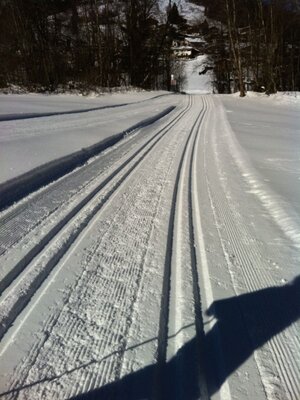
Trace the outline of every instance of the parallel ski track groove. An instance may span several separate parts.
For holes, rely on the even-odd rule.
[[[10,211],[4,213],[4,214],[0,219],[1,223],[0,230],[0,255],[4,254],[11,247],[19,240],[43,221],[43,218],[47,218],[57,210],[64,201],[66,189],[73,196],[78,193],[78,187],[74,183],[75,179],[82,176],[87,180],[81,188],[82,192],[88,184],[95,180],[95,176],[98,177],[97,173],[97,161],[94,161],[93,163],[68,173],[57,180],[52,182],[49,186],[43,189],[41,193],[36,194],[34,198],[28,201],[22,202]],[[55,197],[53,201],[48,204],[46,209],[41,206],[38,208],[40,202],[42,202],[45,195],[49,195],[51,193],[55,193]],[[27,224],[30,220],[35,221],[38,215],[40,219],[36,223]],[[68,179],[67,184],[64,179],[67,175]],[[17,221],[13,220],[18,216],[20,217]],[[22,215],[22,211],[26,211],[26,213]],[[57,200],[63,196],[63,199]],[[24,222],[28,222],[25,226]],[[68,187],[63,187],[64,184]]]
[[[63,255],[71,246],[82,231],[102,207],[106,203],[121,184],[136,168],[140,163],[153,148],[167,133],[177,122],[184,115],[188,112],[191,107],[191,98],[189,97],[188,105],[183,111],[162,129],[144,145],[139,149],[132,156],[107,178],[94,190],[76,207],[43,238],[41,244],[38,244],[30,254],[26,256],[26,260],[22,266],[21,271],[17,270],[19,274],[29,264],[66,225],[69,222],[81,211],[83,207],[87,205],[104,187],[124,169],[129,162],[134,160],[148,145],[150,146],[141,157],[129,169],[119,180],[114,188],[109,191],[103,199],[84,220],[68,239],[64,246],[50,258],[42,272],[35,278],[29,290],[13,304],[10,312],[2,319],[0,327],[0,340],[4,335],[22,309],[27,305],[33,293],[40,286]],[[8,287],[13,281],[17,274],[14,272],[14,276],[10,276],[4,287]]]
[[[61,229],[73,217],[102,189],[135,157],[153,140],[165,129],[170,129],[187,110],[186,108],[154,136],[141,147],[129,158],[118,167],[95,188],[62,219],[43,237],[41,241],[34,246],[15,266],[11,272],[0,282],[0,291],[4,291],[5,289],[12,281],[41,250]],[[21,220],[14,221],[13,219],[17,211],[20,212],[20,210],[13,210],[11,215],[10,213],[2,219],[1,236],[1,245],[5,244],[5,242],[11,246],[24,234],[23,226],[26,226],[26,222],[31,220],[31,213],[36,214],[35,209],[31,210],[27,204],[20,204],[21,211],[28,208],[28,213],[23,215]],[[50,192],[55,192],[59,197],[59,192],[64,182],[60,181],[53,187],[52,185],[46,189],[46,195]],[[58,200],[57,205],[51,204],[52,210],[49,212],[42,209],[45,218],[49,216],[58,209],[61,204]],[[70,185],[74,192],[74,177],[72,173]],[[45,191],[38,196],[38,199],[34,199],[35,203],[39,198],[45,196]],[[86,186],[91,183],[90,179],[81,190],[85,190]],[[36,228],[36,226],[30,226],[30,230]],[[75,175],[75,177],[82,172],[78,171]],[[9,219],[8,225],[4,223]],[[92,172],[96,169],[92,168]],[[4,249],[2,249],[2,253],[4,253]],[[65,194],[65,187],[63,192]]]
[[[197,128],[198,128],[194,139],[191,155],[191,160],[189,170],[189,188],[188,192],[189,212],[189,224],[190,242],[191,262],[193,281],[193,290],[195,314],[196,338],[199,350],[199,365],[198,363],[199,371],[201,400],[208,400],[209,398],[203,363],[204,363],[204,344],[205,346],[204,329],[202,311],[201,298],[199,284],[199,278],[197,266],[201,264],[199,259],[197,262],[197,258],[195,245],[196,241],[193,214],[193,179],[193,164],[195,163],[196,153],[196,144],[199,133],[199,129],[208,110],[207,101],[203,96],[204,107],[205,109]]]
[[[194,149],[198,131],[206,111],[205,101],[202,108],[191,129],[183,150],[176,176],[173,192],[169,223],[167,245],[165,259],[163,282],[162,296],[161,300],[158,341],[157,360],[157,365],[154,389],[154,399],[163,399],[164,393],[164,385],[163,380],[164,370],[166,363],[166,359],[168,336],[169,307],[170,301],[171,275],[171,270],[173,246],[175,218],[180,177],[182,172],[182,168],[187,149],[195,131],[195,138],[192,145]],[[199,291],[197,277],[195,273],[195,265],[193,265],[193,285],[195,305],[195,318],[197,335],[201,336],[201,322],[196,320],[199,315],[199,306],[201,308],[199,301]],[[192,263],[195,263],[193,246],[194,242],[191,243],[192,259]],[[190,235],[193,235],[191,231],[191,224],[190,227]],[[189,186],[189,192],[192,190]],[[190,219],[188,223],[192,223]],[[206,386],[205,382],[201,382]]]
[[[1,219],[0,234],[0,255],[4,254],[11,247],[37,226],[41,224],[45,218],[49,218],[66,200],[65,192],[69,193],[69,200],[78,193],[78,183],[76,179],[84,180],[83,185],[79,188],[82,192],[98,177],[97,168],[97,159],[94,162],[78,170],[66,175],[67,181],[63,177],[54,182],[44,189],[33,198],[27,202],[23,202],[13,209],[4,214]],[[43,207],[44,196],[48,196],[52,193],[52,200],[50,197],[50,204],[47,204],[47,208]],[[36,221],[30,223],[27,221]],[[37,216],[39,218],[36,223]],[[169,123],[175,122],[174,120]]]
[[[101,238],[100,242],[96,242],[95,244],[87,254],[84,265],[89,265],[92,259],[103,260],[102,266],[103,270],[101,273],[102,286],[97,280],[95,275],[95,290],[97,293],[101,290],[103,300],[105,301],[104,307],[99,307],[99,312],[111,316],[107,322],[110,324],[103,326],[103,337],[108,339],[93,344],[100,349],[100,354],[104,354],[107,353],[107,348],[113,345],[117,347],[117,350],[110,356],[111,360],[103,360],[100,364],[96,374],[95,371],[86,372],[86,377],[81,377],[83,387],[80,391],[86,391],[95,386],[100,386],[106,383],[105,378],[110,375],[109,371],[115,370],[115,364],[121,363],[126,343],[127,331],[131,321],[127,321],[129,325],[117,326],[117,331],[114,331],[114,321],[119,319],[110,312],[114,304],[121,305],[123,302],[123,306],[124,317],[128,312],[128,307],[133,307],[127,301],[127,296],[123,294],[127,289],[128,284],[130,288],[138,278],[137,272],[135,272],[135,268],[127,268],[125,271],[130,279],[126,279],[127,285],[125,286],[118,286],[118,278],[121,273],[124,280],[124,267],[121,272],[116,269],[113,277],[108,274],[112,274],[112,268],[109,268],[109,263],[107,266],[103,257],[105,254],[107,258],[113,257],[115,266],[118,260],[123,261],[119,254],[116,252],[106,253],[105,241],[111,242],[110,230],[114,232],[113,226],[114,222],[111,222],[109,228]],[[147,244],[150,233],[144,232],[142,236],[140,236],[140,227],[145,226],[145,217],[150,217],[148,225],[152,227],[151,220],[156,212],[155,210],[149,210],[146,207],[146,214],[144,218],[140,218],[138,227],[134,224],[126,224],[121,222],[117,216],[118,213],[123,219],[122,214],[125,218],[126,213],[122,213],[122,209],[124,202],[120,202],[118,206],[118,211],[113,214],[115,222],[120,226],[127,232],[129,240],[132,238],[133,243],[141,238],[143,243]],[[151,199],[146,196],[141,196],[141,206],[137,204],[136,194],[130,192],[131,201],[127,205],[125,200],[125,206],[132,210],[133,204],[136,204],[137,210],[142,216],[144,213],[144,209],[140,208],[145,203],[153,208]],[[81,288],[84,290],[92,291],[93,283],[90,276],[88,278],[87,285],[84,284],[84,274],[80,275],[77,285],[81,280]],[[129,250],[131,247],[127,240],[127,246],[122,250],[125,250],[125,257],[128,257],[127,265],[131,265],[135,263],[135,258],[131,255]],[[168,176],[170,172],[161,170],[164,166],[163,162],[161,162],[161,167],[157,171],[158,176]],[[143,180],[140,180],[135,190],[138,194],[145,186]],[[80,298],[86,298],[85,294],[80,289]],[[169,150],[169,154],[175,153],[171,146]],[[74,388],[72,395],[76,395],[76,391]],[[112,285],[116,285],[115,290],[112,290]],[[107,276],[106,285],[105,282],[106,276],[104,275],[107,271]],[[83,354],[82,358],[84,359],[84,348],[82,348]],[[164,185],[162,183],[160,191],[163,189]],[[116,361],[114,361],[114,356],[118,356]],[[159,198],[159,191],[155,197]],[[59,324],[57,317],[55,324]],[[70,330],[70,324],[74,328],[72,323],[68,324]],[[101,320],[100,315],[96,320]],[[143,264],[143,260],[137,262]],[[72,302],[73,294],[71,297],[71,304]],[[58,332],[60,332],[59,325],[58,327]],[[15,387],[14,392],[18,391]],[[171,169],[171,163],[168,168]],[[161,178],[163,181],[167,178]],[[54,381],[55,377],[50,380]],[[72,293],[76,293],[74,289]],[[31,358],[30,354],[27,358]],[[133,215],[137,214],[135,211]],[[112,236],[113,239],[116,236]],[[120,347],[120,341],[122,345]],[[115,373],[118,374],[117,370]]]

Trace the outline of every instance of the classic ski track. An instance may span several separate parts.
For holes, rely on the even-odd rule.
[[[167,93],[151,97],[148,99],[140,100],[132,102],[123,103],[99,106],[97,107],[93,107],[82,109],[71,110],[41,113],[24,113],[4,114],[0,114],[0,122],[21,120],[26,119],[40,118],[56,116],[67,115],[87,113],[92,111],[96,111],[115,108],[120,108],[126,106],[139,104],[159,98],[165,96],[169,95],[172,93]]]
[[[35,254],[31,254],[31,261],[26,257],[25,265],[15,281],[10,279],[11,286],[7,288],[0,300],[3,311],[0,326],[0,337],[4,337],[3,336],[16,317],[26,305],[33,294],[46,278],[62,256],[73,243],[80,233],[107,201],[118,187],[139,164],[142,160],[152,149],[170,130],[183,115],[188,112],[191,106],[191,101],[189,97],[187,108],[180,113],[174,120],[161,130],[119,167],[107,178],[82,201],[62,220],[53,228],[43,240],[41,245],[37,244]],[[88,208],[90,203],[94,203],[97,196],[102,196],[100,203],[96,203],[91,210],[86,211],[87,215],[82,218],[83,210]],[[16,286],[18,288],[19,298],[15,298]],[[31,279],[22,279],[31,274]],[[135,160],[142,154],[139,160]],[[59,243],[65,243],[61,247]],[[43,259],[46,259],[43,266]],[[109,185],[114,186],[109,189]]]
[[[70,218],[74,212],[75,207],[83,206],[89,198],[86,194],[78,206],[75,201],[80,195],[88,190],[93,191],[90,197],[94,193],[111,178],[131,159],[127,154],[113,167],[113,174],[109,171],[104,171],[100,176],[100,185],[97,181],[99,177],[97,173],[98,163],[98,158],[92,163],[67,176],[66,179],[61,179],[56,183],[52,184],[32,199],[30,198],[24,205],[23,201],[18,209],[13,209],[11,213],[5,214],[2,220],[1,229],[2,233],[1,238],[1,243],[11,242],[7,247],[11,246],[16,242],[15,235],[20,241],[20,238],[24,239],[24,233],[23,226],[28,233],[41,224],[40,230],[43,228],[43,223],[47,223],[48,219],[58,210],[59,214],[54,216],[60,220]],[[27,263],[36,255],[41,246],[39,242],[34,248],[30,248],[27,255],[23,256]],[[184,111],[183,111],[164,127],[167,128],[178,120]],[[24,210],[24,215],[16,220],[14,218]],[[25,267],[21,259],[20,266],[16,268],[19,270]],[[82,182],[78,191],[78,179]],[[149,143],[149,139],[143,145],[141,149]],[[68,208],[65,210],[67,206],[72,207],[71,214]],[[51,232],[46,239],[47,242],[51,237]],[[33,225],[27,222],[32,220],[35,221]],[[62,213],[59,209],[62,205],[64,208]],[[1,290],[4,289],[2,281],[2,287],[0,283]],[[96,187],[91,186],[95,181]],[[49,207],[45,207],[46,200]],[[14,234],[8,235],[9,231]],[[90,190],[86,187],[90,185]],[[162,132],[161,128],[158,133]],[[57,199],[58,195],[61,198]],[[42,231],[39,236],[42,236]]]
[[[198,221],[194,214],[194,210],[200,206],[199,201],[200,200],[193,195],[197,192],[197,187],[195,178],[197,178],[194,172],[196,164],[196,160],[198,156],[197,151],[197,143],[201,134],[202,129],[210,111],[209,102],[205,96],[203,99],[205,110],[198,125],[191,152],[191,158],[189,168],[189,189],[188,193],[189,211],[189,235],[191,258],[192,263],[193,289],[195,316],[195,321],[199,361],[198,368],[200,391],[200,396],[201,400],[209,399],[208,390],[205,373],[205,364],[204,348],[205,344],[204,333],[203,319],[199,278],[199,271],[201,270],[203,262],[203,258],[197,254],[196,248],[197,240],[199,240],[197,229],[199,230]],[[205,244],[202,237],[202,247],[205,252]]]
[[[90,110],[88,121],[84,118],[82,118],[81,113],[76,113],[70,114],[68,118],[57,116],[57,121],[59,124],[60,129],[68,129],[71,127],[79,127],[83,129],[88,125],[90,127],[101,127],[101,125],[112,123],[115,121],[120,121],[125,120],[138,110],[150,113],[156,105],[149,102],[146,104],[139,103],[126,105],[126,109],[123,109],[121,113],[116,114],[114,108],[98,110]],[[10,130],[7,134],[3,132],[0,139],[0,143],[16,141],[21,137],[30,139],[41,136],[42,131],[45,135],[45,130],[35,129],[35,121],[23,120],[11,121],[14,127],[13,131]],[[48,124],[47,127],[46,133],[48,137],[57,134],[57,129],[55,125]],[[6,127],[10,125],[10,121],[5,122]],[[99,114],[102,117],[99,119]],[[142,105],[142,107],[138,106]]]
[[[197,271],[194,273],[199,280],[200,277],[204,284],[200,285],[200,279],[197,284],[202,287],[203,292],[199,293],[201,300],[205,299],[206,305],[207,308],[213,304],[214,298],[210,277],[209,269],[209,263],[206,252],[206,245],[203,230],[201,203],[199,193],[199,183],[197,165],[197,158],[201,158],[200,156],[201,152],[205,154],[206,148],[206,144],[204,139],[207,134],[208,129],[207,122],[210,117],[212,108],[211,105],[212,101],[211,97],[205,97],[207,110],[204,122],[199,128],[199,133],[195,139],[195,146],[194,150],[197,157],[194,157],[191,164],[190,176],[191,182],[191,188],[190,199],[192,208],[191,221],[194,247]],[[225,381],[219,391],[219,396],[221,400],[231,400],[231,393],[228,381]],[[211,331],[215,327],[215,320],[211,320],[206,323]],[[219,358],[219,362],[222,366],[223,361],[220,353]],[[200,328],[204,331],[203,320]],[[205,176],[205,164],[203,174]],[[200,149],[200,142],[202,146]]]
[[[158,347],[156,381],[156,388],[154,392],[154,398],[165,398],[163,378],[165,365],[168,358],[175,356],[178,350],[184,345],[183,332],[185,328],[182,323],[183,311],[180,299],[188,297],[187,288],[182,288],[182,277],[189,273],[191,277],[192,303],[194,307],[194,321],[198,353],[197,377],[198,381],[196,384],[199,388],[199,396],[203,399],[209,399],[204,375],[203,356],[203,323],[201,313],[201,303],[200,298],[197,265],[200,261],[196,259],[194,229],[192,195],[193,188],[192,177],[192,167],[195,161],[195,146],[200,129],[207,112],[207,100],[202,96],[202,107],[190,130],[190,133],[184,147],[178,168],[174,188],[169,224],[168,240],[163,281],[163,288],[161,304],[160,324],[158,340]],[[185,245],[188,240],[190,263],[189,267],[183,263],[181,252]],[[175,391],[180,398],[184,398],[180,379],[181,375],[179,371],[183,366],[178,364],[178,380],[174,383],[177,389]],[[184,215],[185,206],[184,199],[187,195],[188,216]],[[175,336],[168,337],[171,328],[170,323],[175,324],[172,328]],[[186,233],[188,237],[184,237],[184,224],[187,231]],[[188,177],[187,187],[185,187],[185,177]],[[170,311],[175,312],[175,316],[170,315]],[[185,256],[185,264],[188,261]]]
[[[114,220],[120,228],[120,226],[127,231],[129,235],[134,233],[138,236],[139,244],[135,243],[134,248],[135,257],[128,257],[129,265],[134,264],[134,259],[137,257],[136,252],[141,246],[141,231],[148,219],[148,234],[142,241],[144,244],[144,257],[147,249],[147,243],[151,235],[151,228],[153,219],[155,216],[159,201],[164,185],[164,179],[166,179],[169,174],[169,170],[164,171],[165,167],[161,157],[160,157],[157,164],[161,163],[161,167],[156,166],[155,170],[157,171],[158,178],[154,179],[153,178],[154,186],[160,176],[161,185],[160,186],[160,190],[157,194],[156,208],[154,207],[152,214],[152,218],[143,218],[138,227],[137,228],[135,218],[131,224],[120,223],[120,218],[124,218],[128,214],[122,208],[127,205],[127,209],[138,208],[136,205],[137,198],[137,194],[144,190],[151,190],[151,184],[148,188],[143,179],[137,180],[137,188],[128,195],[131,199],[127,199],[127,201],[121,202],[117,208],[119,208],[119,212],[114,213],[114,219],[111,223],[108,230],[101,237],[100,242],[95,242],[94,248],[90,249],[83,261],[86,266],[90,265],[93,261],[101,259],[99,252],[104,246],[104,253],[102,253],[102,259],[106,259],[110,257],[105,253],[105,241],[111,244],[112,237],[111,239],[110,233],[115,231]],[[126,335],[130,326],[130,321],[125,321],[123,325],[120,324],[116,333],[108,323],[113,323],[117,318],[109,312],[108,315],[108,319],[107,323],[103,328],[107,336],[107,340],[100,343],[98,345],[101,351],[100,352],[105,354],[106,347],[117,346],[117,350],[115,350],[116,361],[113,356],[112,356],[102,362],[96,372],[92,371],[84,378],[84,382],[81,382],[80,391],[86,391],[95,386],[100,386],[104,384],[108,381],[109,371],[116,373],[116,364],[120,364],[122,357],[120,356],[126,347]],[[89,292],[89,296],[92,289],[104,291],[100,297],[103,298],[105,302],[104,307],[98,307],[104,315],[107,309],[114,308],[115,304],[124,301],[123,312],[128,309],[128,305],[126,302],[126,294],[127,286],[130,282],[130,279],[140,281],[140,276],[139,275],[132,277],[129,273],[129,279],[123,287],[117,284],[121,274],[124,275],[124,269],[118,271],[116,276],[105,276],[105,274],[109,274],[111,268],[109,267],[103,269],[101,279],[105,279],[102,283],[98,281],[94,282],[91,281],[91,277],[87,278],[83,273],[75,285],[82,288],[76,293],[82,298],[86,297],[81,295],[85,287]],[[37,360],[38,355],[37,351],[42,349],[33,348],[33,353],[27,358]],[[147,200],[147,196],[140,196],[141,201],[148,202],[148,206],[152,205],[153,199]],[[169,149],[174,155],[178,146],[175,140],[173,147],[169,145]],[[67,296],[68,300],[64,307],[65,310],[71,301],[75,291],[73,289],[71,296]],[[51,329],[51,333],[59,323],[59,316],[54,319],[54,324]],[[118,261],[118,252],[111,252],[114,256],[114,263],[109,264],[112,265]],[[148,157],[144,157],[142,164],[146,164],[147,159],[149,159],[152,153],[149,153]],[[147,177],[149,167],[148,169],[145,165],[144,169],[145,177]],[[71,323],[67,324],[71,330],[76,328]],[[96,219],[94,219],[92,223],[89,225],[88,230],[95,224]],[[126,245],[125,254],[127,254],[128,249],[128,241],[126,241]],[[133,266],[127,270],[132,274],[134,269]],[[116,283],[116,290],[112,290],[111,285]],[[72,393],[68,393],[67,396],[76,394],[75,388]],[[50,345],[50,353],[48,356],[48,360],[51,355],[52,350]],[[167,145],[169,138],[164,136]],[[140,261],[141,266],[143,263],[143,256]],[[134,304],[134,299],[130,307],[132,308]],[[21,371],[17,371],[16,376],[19,375]],[[60,331],[60,327],[58,326],[57,330]],[[64,340],[68,341],[69,334],[67,338]],[[117,375],[112,378],[116,379]],[[140,167],[138,171],[142,171]],[[121,342],[121,346],[117,344]],[[44,342],[42,346],[46,346]],[[95,342],[93,347],[97,345]],[[137,173],[138,169],[134,172]],[[171,162],[169,168],[171,168]],[[115,338],[111,336],[116,336]]]
[[[142,165],[147,171],[146,162],[152,156],[151,148],[143,154],[139,153],[140,160],[136,162],[139,168],[134,168],[119,182],[108,181],[108,198],[74,239],[76,244],[97,221],[100,214],[112,204],[129,177],[134,181],[134,190],[132,194],[127,194],[115,209],[110,225],[100,227],[98,232],[103,231],[100,242],[95,241],[94,245],[86,252],[82,261],[85,265],[84,272],[77,280],[75,285],[66,292],[63,308],[52,313],[48,318],[43,327],[44,336],[40,336],[33,346],[26,361],[16,369],[10,386],[12,391],[0,394],[6,398],[31,398],[30,385],[35,382],[38,391],[39,383],[39,369],[43,369],[45,380],[57,393],[64,388],[60,395],[67,398],[103,385],[119,378],[123,359],[127,346],[127,338],[132,322],[129,316],[134,309],[142,279],[142,269],[151,235],[151,223],[155,218],[164,184],[170,174],[171,162],[168,170],[155,165],[155,170],[160,178],[160,189],[157,193],[156,206],[142,202],[138,194],[142,193],[145,180],[150,179],[146,172],[142,180]],[[213,100],[209,97],[203,97],[204,106],[197,119],[185,143],[177,173],[173,196],[168,237],[168,248],[171,254],[182,245],[182,232],[175,221],[177,217],[184,222],[181,194],[185,189],[181,177],[185,175],[189,177],[188,190],[189,206],[188,221],[190,240],[191,264],[193,280],[193,293],[195,304],[195,320],[198,324],[197,335],[201,337],[202,321],[198,319],[200,303],[199,298],[198,273],[207,274],[207,283],[210,279],[208,271],[198,271],[207,268],[206,252],[201,223],[198,193],[196,179],[196,158],[198,153],[204,153],[204,175],[213,216],[234,289],[237,295],[246,292],[252,292],[268,285],[272,286],[276,284],[272,276],[264,266],[264,257],[234,204],[225,194],[231,191],[222,180],[221,164],[217,156],[217,142],[215,137],[209,138],[208,133],[205,129],[205,122],[209,118]],[[300,398],[299,366],[293,355],[293,349],[299,349],[299,339],[295,323],[287,329],[273,338],[263,347],[268,349],[267,355],[273,359],[279,376],[274,382],[264,375],[264,356],[261,349],[253,353],[269,400],[279,395],[281,400],[296,400]],[[93,342],[93,348],[99,349],[99,354],[104,354],[100,361],[78,344],[73,353],[68,353],[68,356],[81,362],[85,371],[81,373],[78,364],[69,369],[65,359],[61,357],[54,361],[51,344],[51,335],[55,335],[65,344],[80,331],[85,331],[86,321],[72,311],[72,304],[76,301],[80,303],[82,316],[87,305],[80,301],[80,297],[84,298],[92,293],[96,298],[101,297],[104,303],[99,308],[98,320],[102,322],[100,337],[93,337],[93,331],[85,333]],[[157,384],[165,364],[168,344],[168,326],[170,303],[170,292],[175,285],[177,291],[183,291],[180,281],[181,271],[171,258],[166,257],[160,319]],[[130,241],[131,245],[122,249],[123,255],[112,250],[108,251],[109,246],[121,246],[113,241],[113,230],[122,228]],[[125,214],[135,206],[135,215],[143,215],[138,224],[134,218],[129,224],[124,222]],[[60,379],[69,374],[75,374],[76,385],[60,386]],[[220,391],[220,399],[231,399],[230,389],[227,380]],[[242,266],[244,288],[234,273],[235,263]],[[202,295],[207,297],[207,303],[211,304],[213,297],[211,283]],[[67,315],[68,329],[63,337],[59,334],[64,323],[63,315]],[[52,360],[56,367],[46,369],[43,365],[43,358]],[[171,147],[165,133],[159,140],[165,141],[170,153],[174,154],[175,148]],[[94,273],[100,257],[104,265],[101,269],[101,277]],[[72,246],[67,256],[58,263],[59,270],[74,250]],[[44,276],[47,284],[59,272],[57,267],[51,274],[52,278]],[[126,293],[133,289],[135,293],[129,303]],[[156,399],[162,397],[157,385],[154,390]],[[278,382],[284,392],[276,392],[276,387],[272,389]],[[145,223],[148,228],[147,234],[141,236],[141,229],[145,229]],[[258,316],[262,321],[267,318],[258,310]],[[138,248],[141,252],[139,259],[135,260]],[[31,311],[28,306],[23,311],[27,315]],[[176,323],[181,326],[180,311]],[[128,267],[124,272],[123,263],[127,263]],[[117,320],[121,322],[115,326],[113,322]],[[115,285],[111,291],[111,281]],[[67,347],[71,351],[72,343]],[[38,392],[40,396],[47,392]],[[24,385],[24,390],[17,389]],[[231,256],[233,252],[235,262]],[[182,344],[179,339],[178,346]]]
[[[0,237],[0,256],[2,255],[30,232],[47,219],[67,201],[70,201],[76,194],[76,198],[82,192],[86,191],[86,186],[91,184],[97,179],[99,179],[98,164],[104,163],[102,157],[99,161],[98,157],[94,162],[76,170],[68,174],[37,193],[34,197],[30,196],[27,202],[22,201],[19,206],[15,207],[10,211],[4,212],[1,218]],[[43,207],[43,203],[47,195],[48,201],[47,207]],[[81,182],[80,192],[78,194],[78,178]],[[127,153],[121,158],[126,161]],[[49,197],[52,193],[53,199],[49,201]],[[177,118],[175,117],[171,123]],[[101,171],[103,172],[105,176],[105,171]],[[58,197],[62,197],[60,200]]]
[[[264,257],[259,248],[253,242],[253,238],[235,207],[233,202],[228,200],[225,193],[229,193],[229,187],[224,188],[224,183],[220,183],[221,188],[217,190],[215,180],[218,175],[221,182],[223,182],[220,178],[222,174],[220,162],[218,161],[216,148],[217,144],[216,138],[214,138],[212,153],[208,156],[206,151],[204,156],[205,160],[205,174],[211,205],[214,215],[215,221],[225,258],[227,262],[233,285],[236,295],[240,295],[240,283],[236,278],[233,269],[233,262],[230,258],[229,254],[233,251],[235,260],[237,264],[243,267],[240,271],[243,275],[244,282],[246,286],[246,292],[253,292],[263,287],[273,286],[277,285],[272,276],[264,265]],[[267,396],[271,400],[278,390],[283,389],[282,384],[285,388],[283,393],[279,393],[280,399],[298,400],[300,397],[300,367],[294,357],[291,349],[300,348],[295,323],[284,331],[271,338],[263,347],[269,349],[270,354],[273,359],[280,378],[276,383],[272,379],[276,381],[276,376],[269,378],[264,375],[264,357],[260,350],[254,351],[254,357],[256,361]],[[208,159],[215,159],[216,167],[216,171],[210,172],[208,165],[211,167],[212,164],[207,162]],[[265,315],[261,314],[260,310],[257,310],[258,318],[268,324],[268,322]],[[228,250],[228,242],[232,250]],[[222,220],[222,229],[220,229],[220,223]],[[204,146],[205,150],[209,146]],[[224,238],[224,233],[228,238]]]

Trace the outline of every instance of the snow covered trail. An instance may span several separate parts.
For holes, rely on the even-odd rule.
[[[299,263],[297,236],[291,234],[253,189],[250,173],[272,197],[274,206],[283,207],[278,198],[261,177],[253,160],[243,152],[238,142],[239,132],[228,120],[222,96],[182,96],[175,111],[125,139],[79,168],[29,196],[0,214],[0,289],[0,399],[150,399],[275,400],[298,400],[300,396],[300,312],[298,267]]]
[[[168,322],[168,306],[166,284],[170,278],[167,273],[168,243],[171,239],[169,228],[174,194],[174,186],[184,144],[195,131],[190,125],[191,120],[199,118],[199,105],[192,98],[186,97],[186,105],[162,125],[144,135],[137,135],[135,146],[129,146],[131,141],[115,150],[123,153],[123,160],[118,158],[98,179],[96,191],[90,182],[85,182],[83,193],[84,200],[80,202],[80,192],[77,188],[83,176],[77,172],[99,166],[99,158],[64,179],[69,183],[69,179],[76,175],[76,197],[69,190],[69,204],[54,211],[51,218],[41,216],[41,209],[48,209],[53,202],[48,196],[53,196],[55,186],[63,184],[63,179],[38,193],[25,201],[4,216],[4,223],[14,224],[14,218],[21,218],[16,226],[31,224],[25,233],[4,248],[2,256],[6,261],[7,270],[1,281],[5,289],[1,297],[1,388],[5,397],[32,398],[46,397],[57,398],[66,398],[104,386],[144,367],[157,364],[153,371],[154,392],[157,399],[163,390],[159,384],[165,360],[167,341],[164,333]],[[37,217],[34,223],[27,213],[30,207],[36,208],[32,215]],[[56,194],[66,193],[61,186]]]
[[[233,398],[244,399],[288,399],[297,400],[300,396],[300,342],[299,255],[298,246],[294,236],[281,226],[272,207],[266,208],[263,197],[257,196],[253,190],[252,181],[248,179],[249,174],[255,175],[260,182],[266,193],[273,194],[269,183],[260,178],[256,163],[252,164],[238,143],[239,130],[234,131],[228,121],[222,98],[213,97],[213,113],[209,113],[198,143],[198,156],[196,168],[195,212],[202,221],[203,230],[195,236],[204,239],[206,251],[203,260],[200,275],[200,291],[203,302],[205,335],[208,360],[206,365],[210,391],[216,398],[227,399]],[[279,209],[281,205],[277,196],[273,195],[273,207]],[[199,241],[197,248],[198,252],[203,251],[203,242]],[[291,207],[289,215],[294,215]],[[291,218],[291,226],[295,225]]]
[[[76,223],[79,227],[75,233],[73,228],[70,234],[65,234],[70,243],[65,245],[62,249],[58,246],[57,252],[65,251],[78,235],[98,210],[109,198],[115,186],[119,185],[132,171],[152,148],[180,117],[184,111],[180,111],[178,115],[162,129],[160,129],[149,137],[139,135],[133,147],[129,140],[121,143],[116,154],[112,158],[110,153],[102,155],[81,169],[51,185],[19,205],[15,207],[10,211],[3,213],[2,224],[0,233],[1,237],[1,255],[4,259],[5,265],[1,272],[1,289],[4,290],[19,274],[66,225],[70,221],[74,224],[74,218],[79,214],[78,222]],[[88,206],[94,197],[101,195],[101,202]],[[2,330],[6,324],[2,324]],[[112,169],[108,168],[111,163]],[[12,251],[13,257],[9,256]],[[84,208],[88,209],[82,213]],[[18,301],[22,301],[19,296]]]

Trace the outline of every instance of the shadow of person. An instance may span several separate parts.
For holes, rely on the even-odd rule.
[[[216,322],[213,327],[199,343],[199,338],[194,338],[184,345],[171,360],[159,369],[161,375],[157,381],[157,365],[148,366],[95,390],[76,396],[75,400],[116,400],[171,399],[192,400],[200,398],[201,385],[208,385],[209,395],[201,400],[206,400],[218,390],[227,378],[243,364],[255,350],[300,318],[300,275],[288,285],[269,288],[221,300],[215,301],[207,311],[207,315],[216,317]],[[199,360],[199,346],[203,346],[205,351],[204,365],[206,370],[206,382],[199,382],[199,363],[203,364],[203,360]],[[222,353],[223,362],[220,364],[220,349]],[[155,388],[158,382],[162,387]]]
[[[184,399],[195,400],[200,398],[200,393],[198,363],[198,340],[195,337],[183,346],[171,360],[163,366],[154,364],[127,375],[121,379],[108,384],[102,387],[72,398],[74,400],[132,400],[153,399],[157,400],[174,399]]]
[[[207,381],[209,389],[210,395],[216,392],[230,375],[236,371],[251,355],[254,351],[259,348],[273,337],[284,330],[294,322],[300,318],[300,275],[291,282],[283,286],[271,287],[241,295],[216,301],[210,306],[206,313],[208,316],[212,316],[216,318],[216,322],[212,329],[206,334],[205,340],[206,368]],[[220,357],[220,348],[222,353],[222,360]]]

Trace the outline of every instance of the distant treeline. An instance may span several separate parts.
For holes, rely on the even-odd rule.
[[[242,97],[246,90],[265,91],[272,94],[278,90],[285,91],[291,91],[300,90],[300,4],[299,0],[200,0],[205,7],[205,12],[207,17],[219,22],[215,24],[204,23],[201,27],[208,43],[208,50],[213,64],[216,90],[221,93],[226,93],[239,90]]]
[[[12,83],[28,87],[42,87],[46,90],[53,90],[60,84],[76,84],[106,87],[126,86],[130,85],[154,89],[169,88],[172,63],[171,51],[172,35],[168,15],[170,9],[163,15],[159,12],[157,0],[44,0],[0,0],[0,88]]]
[[[148,89],[170,89],[170,75],[174,74],[178,82],[183,81],[182,70],[172,51],[172,40],[184,37],[185,32],[203,34],[207,42],[204,51],[210,55],[210,61],[203,71],[214,69],[214,89],[221,94],[240,90],[242,97],[246,90],[264,91],[271,93],[281,90],[300,90],[300,0],[193,0],[196,4],[204,5],[207,22],[200,18],[192,27],[187,27],[186,22],[179,14],[176,4],[172,0],[165,11],[159,11],[158,0],[0,0],[0,87],[15,84],[37,90],[55,90],[59,84],[71,88],[80,86],[88,88],[99,87],[137,86]]]

